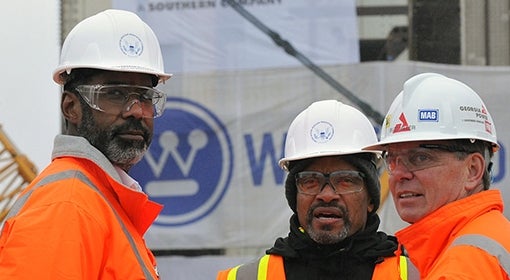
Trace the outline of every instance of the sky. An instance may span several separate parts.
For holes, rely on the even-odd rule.
[[[20,154],[24,154],[36,167],[39,172],[50,162],[54,136],[60,132],[60,111],[59,107],[60,93],[60,88],[52,79],[52,71],[57,66],[60,51],[59,38],[59,0],[26,0],[18,1],[2,1],[0,12],[0,33],[2,38],[0,46],[0,80],[2,86],[0,92],[0,127]]]

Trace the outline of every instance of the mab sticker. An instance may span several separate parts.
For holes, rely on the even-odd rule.
[[[437,109],[419,109],[418,112],[418,120],[421,121],[427,121],[438,122],[439,120],[439,110]]]

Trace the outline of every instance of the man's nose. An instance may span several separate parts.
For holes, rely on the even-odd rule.
[[[324,201],[330,201],[337,198],[338,194],[337,194],[335,189],[332,184],[328,181],[324,183],[324,184],[317,195],[318,198]]]
[[[129,114],[133,115],[134,117],[139,118],[143,117],[143,113],[144,114],[142,105],[140,101],[137,97],[136,97],[129,101],[128,101],[126,106],[125,107],[125,112],[123,112],[124,115]]]

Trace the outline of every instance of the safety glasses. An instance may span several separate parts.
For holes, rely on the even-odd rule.
[[[329,184],[334,190],[335,194],[346,194],[360,192],[363,190],[365,174],[361,172],[349,170],[340,170],[327,174],[314,171],[306,171],[300,172],[295,175],[296,184],[298,192],[307,195],[317,195],[322,191],[326,184]]]
[[[127,106],[127,111],[129,111],[134,104],[137,103],[141,106],[145,117],[155,118],[162,115],[165,107],[166,99],[165,93],[150,87],[132,85],[120,84],[110,84],[106,85],[80,85],[75,87],[75,89],[83,98],[90,107],[96,110],[104,112],[120,113]]]
[[[422,144],[415,148],[398,151],[385,151],[383,154],[385,165],[390,175],[396,169],[399,164],[403,165],[409,172],[412,172],[426,169],[446,164],[449,154],[456,152],[467,153],[473,153],[459,147],[436,144]]]

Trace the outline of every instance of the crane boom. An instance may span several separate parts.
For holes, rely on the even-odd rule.
[[[14,203],[18,195],[37,175],[37,171],[33,163],[24,155],[19,153],[15,146],[10,140],[0,125],[0,204],[0,222],[2,222]]]

